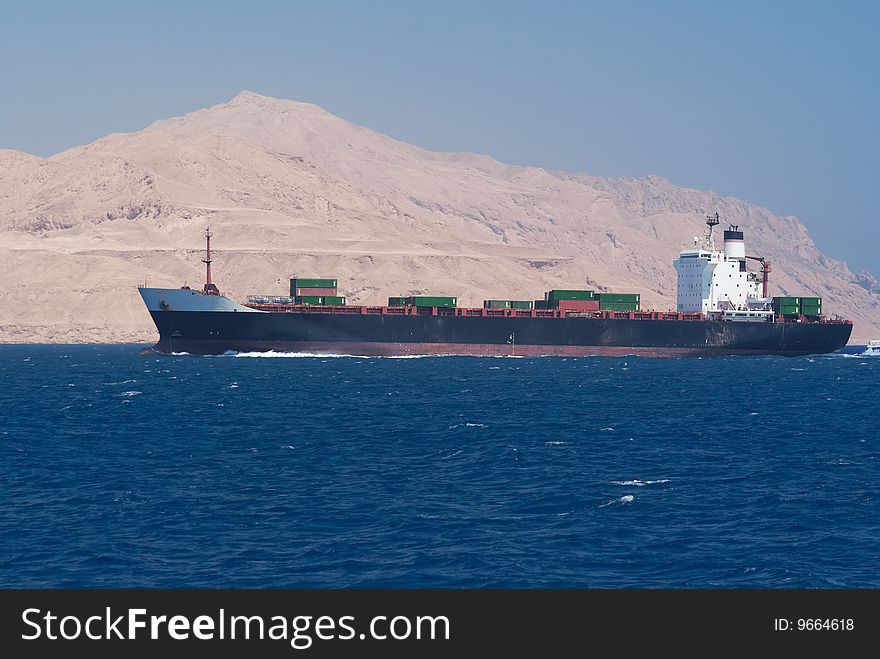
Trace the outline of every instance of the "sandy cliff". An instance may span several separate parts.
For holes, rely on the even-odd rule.
[[[852,274],[845,264],[822,255],[797,219],[711,192],[678,187],[663,179],[610,179],[503,164],[480,154],[430,152],[349,123],[316,106],[243,93],[227,103],[159,122],[137,133],[114,134],[45,159],[14,151],[0,151],[0,342],[155,341],[155,329],[137,294],[136,285],[199,286],[203,280],[201,253],[205,226],[215,233],[215,280],[223,291],[236,297],[257,293],[285,294],[290,275],[335,276],[351,302],[378,303],[391,294],[430,293],[457,295],[463,305],[478,305],[487,297],[538,298],[551,287],[582,287],[641,292],[644,308],[672,309],[676,280],[670,261],[703,230],[702,217],[712,211],[745,231],[748,253],[768,256],[773,265],[773,293],[824,296],[826,312],[854,320],[854,343],[880,336],[880,291],[869,273]]]

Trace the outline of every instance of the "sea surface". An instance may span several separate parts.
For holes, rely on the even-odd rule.
[[[814,357],[624,358],[371,358],[294,355],[213,357],[140,355],[141,346],[0,346],[0,586],[7,587],[510,588],[880,588],[880,359],[849,353]]]

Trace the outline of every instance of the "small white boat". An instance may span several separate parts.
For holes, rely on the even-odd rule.
[[[872,356],[880,356],[880,340],[870,340],[863,354],[863,355]]]

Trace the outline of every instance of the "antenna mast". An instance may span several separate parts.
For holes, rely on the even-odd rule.
[[[204,295],[220,295],[219,289],[212,283],[211,265],[212,261],[211,254],[211,249],[210,242],[212,235],[209,228],[207,228],[205,233],[206,241],[206,258],[201,261],[206,264],[206,279],[203,291]]]
[[[717,212],[713,215],[707,215],[706,218],[707,231],[706,236],[706,244],[708,249],[713,252],[716,251],[713,234],[713,228],[720,223],[719,213]]]

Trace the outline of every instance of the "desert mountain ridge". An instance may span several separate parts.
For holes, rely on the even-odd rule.
[[[205,227],[214,232],[214,279],[224,293],[238,299],[250,294],[286,295],[290,276],[336,277],[350,303],[379,304],[392,294],[457,294],[461,305],[480,306],[486,298],[538,299],[550,288],[586,288],[641,293],[643,308],[674,309],[675,275],[671,261],[704,232],[703,216],[718,211],[723,221],[744,229],[748,253],[766,256],[772,263],[772,294],[822,295],[826,313],[854,320],[853,343],[880,337],[880,286],[870,273],[852,274],[844,263],[822,255],[799,220],[732,197],[676,186],[661,177],[611,179],[502,163],[482,154],[431,152],[350,123],[314,105],[243,92],[228,102],[154,123],[141,131],[112,134],[47,158],[0,149],[0,302],[0,342],[154,342],[158,336],[137,292],[137,285],[200,287],[204,279],[202,256]]]

